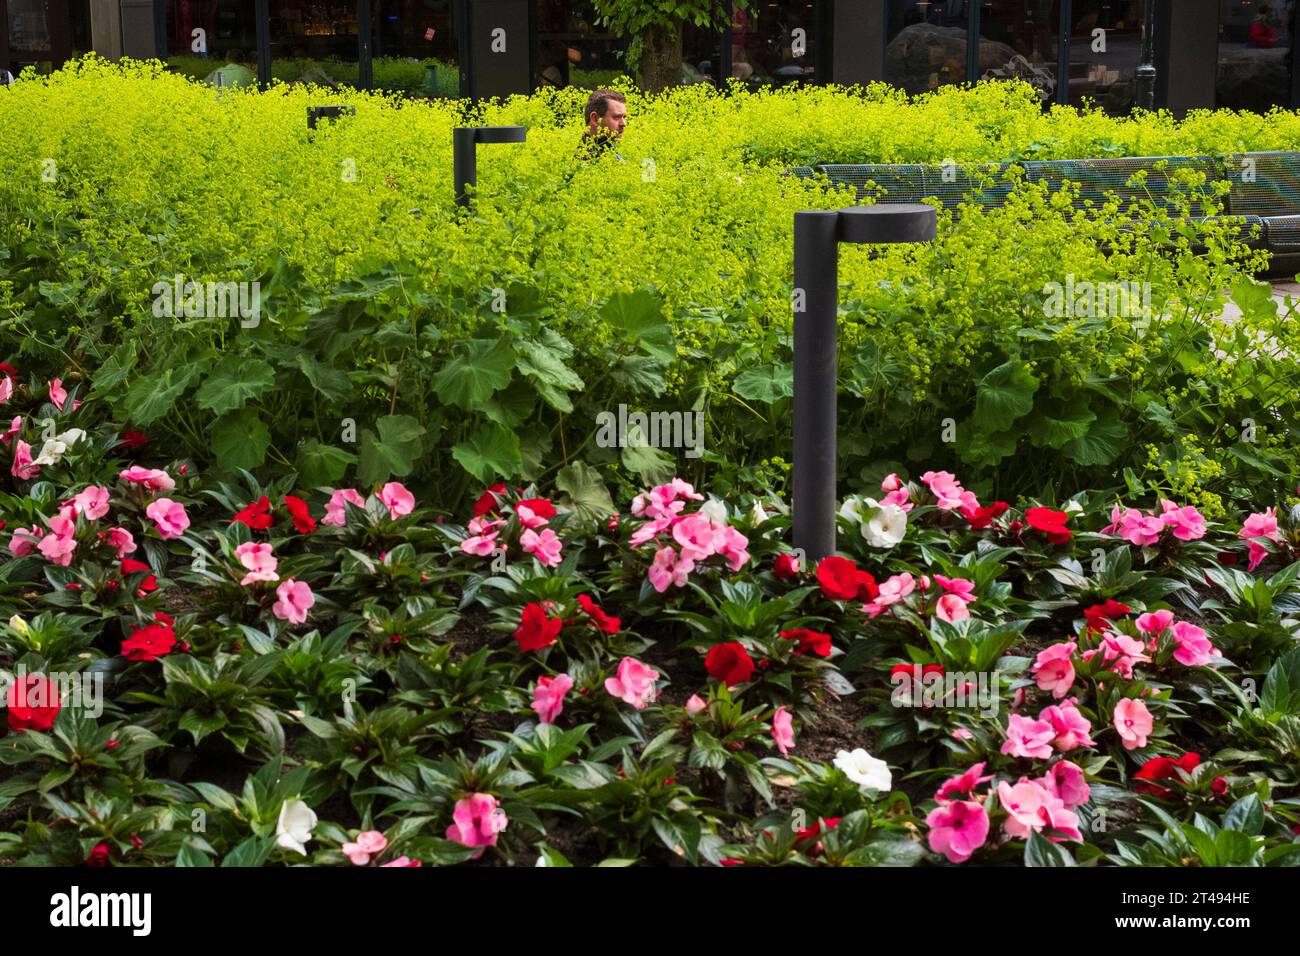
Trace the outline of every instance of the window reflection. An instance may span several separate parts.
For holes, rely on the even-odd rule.
[[[166,11],[168,64],[171,69],[217,86],[242,86],[256,83],[257,44],[255,26],[254,0],[168,0]]]
[[[50,19],[51,13],[49,0],[8,0],[8,26],[10,70],[16,77],[25,67],[36,65],[42,72],[48,72],[53,66],[54,54]]]
[[[1060,14],[1058,0],[983,0],[981,6],[980,79],[1022,80],[1033,85],[1045,102],[1056,96]]]
[[[376,90],[437,97],[456,97],[459,93],[458,48],[451,0],[370,0],[372,13],[373,84]]]
[[[1285,106],[1291,103],[1292,67],[1292,32],[1295,21],[1296,3],[1278,0],[1222,0],[1218,52],[1217,103],[1219,107],[1265,111],[1274,106]]]
[[[1089,100],[1109,112],[1123,112],[1133,108],[1136,92],[1136,68],[1140,64],[1143,24],[1143,2],[1135,0],[1073,0],[1071,29],[1068,102],[1078,106]]]
[[[595,13],[591,6],[578,0],[536,0],[537,52],[534,68],[534,87],[578,86],[586,88],[598,88],[608,85],[627,71],[621,57],[627,47],[627,42],[609,33],[607,28],[597,26]]]
[[[752,11],[734,10],[732,22],[732,77],[753,86],[797,84],[815,80],[815,53],[814,2],[810,0],[761,0]]]
[[[965,82],[966,78],[968,9],[968,0],[890,0],[887,10],[888,19],[885,64],[885,80],[911,94],[928,92],[946,84]]]
[[[356,0],[269,0],[269,26],[272,78],[290,83],[311,83],[327,86],[342,84],[357,86],[359,81],[359,44]]]

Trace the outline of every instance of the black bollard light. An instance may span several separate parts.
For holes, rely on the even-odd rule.
[[[933,240],[937,232],[936,207],[920,204],[886,203],[842,209],[795,212],[794,230],[794,298],[793,491],[793,542],[810,566],[836,550],[838,245],[842,243],[869,244],[919,243]]]
[[[456,204],[467,209],[470,202],[470,190],[477,186],[476,144],[483,143],[492,144],[525,142],[526,128],[521,126],[496,126],[492,127],[459,127],[453,129],[454,186]]]
[[[355,106],[331,105],[329,106],[312,106],[307,108],[307,126],[309,130],[316,130],[319,119],[337,120],[340,116],[349,115],[355,115]]]

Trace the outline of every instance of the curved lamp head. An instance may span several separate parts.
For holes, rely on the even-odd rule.
[[[838,242],[861,244],[893,244],[926,242],[934,240],[937,234],[937,209],[930,205],[910,203],[879,203],[874,205],[850,207],[838,210]]]

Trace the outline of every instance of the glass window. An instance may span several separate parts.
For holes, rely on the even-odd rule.
[[[595,10],[581,0],[536,0],[537,55],[534,64],[534,87],[576,86],[593,89],[609,85],[616,78],[628,72],[622,58],[628,43],[596,25]]]
[[[734,10],[732,24],[732,77],[753,86],[797,84],[815,81],[815,13],[813,0],[761,0],[752,11]]]
[[[35,65],[42,72],[49,72],[53,67],[54,53],[51,26],[50,0],[8,0],[8,18],[10,70],[16,77],[24,68]]]
[[[272,78],[288,83],[307,82],[328,86],[343,84],[355,87],[359,84],[359,44],[356,0],[269,0],[269,27]]]
[[[451,0],[371,0],[373,38],[372,45],[374,89],[382,91],[451,98],[459,96],[458,48]]]
[[[709,82],[716,85],[721,64],[722,42],[722,30],[705,30],[688,23],[683,25],[682,37],[683,59],[683,83]]]
[[[256,83],[257,55],[254,0],[167,0],[166,15],[168,65],[173,70],[219,86],[240,86]]]
[[[1060,14],[1058,0],[981,0],[979,79],[1020,79],[1034,86],[1044,101],[1052,101],[1056,96]]]
[[[1218,52],[1217,105],[1222,108],[1266,111],[1273,106],[1288,106],[1291,101],[1292,64],[1292,29],[1295,22],[1295,3],[1276,0],[1222,0]]]
[[[1144,3],[1136,0],[1073,0],[1070,38],[1070,59],[1068,75],[1068,103],[1078,106],[1089,100],[1109,112],[1128,112],[1135,104],[1136,70],[1141,61]]]
[[[911,94],[928,92],[946,84],[966,82],[968,0],[889,0],[885,65],[885,80]]]

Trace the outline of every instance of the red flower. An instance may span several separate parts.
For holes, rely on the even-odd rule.
[[[274,516],[270,513],[270,502],[268,496],[261,496],[257,501],[248,505],[233,516],[231,523],[239,522],[244,524],[252,530],[265,530],[273,524]]]
[[[778,578],[784,580],[790,580],[798,577],[800,570],[800,563],[796,557],[789,553],[781,553],[774,559],[773,574]]]
[[[18,376],[17,368],[8,363],[0,362],[0,372],[2,372],[12,380],[16,380]]]
[[[1211,784],[1211,789],[1216,797],[1222,797],[1228,793],[1230,788],[1229,781],[1224,776],[1216,776]]]
[[[798,644],[794,652],[797,655],[814,654],[824,658],[830,656],[832,647],[831,635],[807,629],[800,628],[781,631],[780,638],[791,640],[796,640]]]
[[[148,438],[144,433],[137,431],[128,431],[122,433],[119,437],[124,446],[131,450],[136,450],[148,443]]]
[[[559,618],[549,618],[541,604],[532,601],[522,609],[520,624],[513,634],[521,650],[525,652],[538,650],[554,644],[563,625],[563,620]]]
[[[731,687],[749,680],[752,676],[755,668],[753,660],[740,642],[728,642],[715,645],[709,650],[705,660],[705,667],[710,676]]]
[[[154,615],[154,620],[159,623],[169,626],[174,625],[174,620],[168,613],[161,611],[157,611]]]
[[[578,596],[578,601],[583,611],[588,615],[599,630],[605,633],[615,634],[621,629],[621,619],[607,614],[587,595],[582,594]]]
[[[825,595],[834,600],[852,600],[856,598],[866,601],[872,601],[879,594],[874,577],[867,572],[860,570],[852,560],[831,555],[820,562],[817,569],[817,578]]]
[[[921,682],[925,676],[934,673],[941,675],[945,673],[942,665],[938,664],[923,665],[902,663],[892,666],[890,673],[891,682],[896,675],[907,674],[913,682]]]
[[[528,508],[536,517],[548,520],[556,515],[556,508],[550,500],[543,498],[533,498],[519,501],[516,505],[516,508],[522,506]],[[504,485],[502,489],[504,492]]]
[[[16,732],[28,729],[47,732],[52,726],[61,708],[58,686],[40,674],[28,674],[10,684],[6,694],[7,722],[10,730]]]
[[[111,865],[110,861],[111,855],[111,845],[106,841],[101,841],[91,850],[84,864],[90,867],[107,867]]]
[[[1026,520],[1030,527],[1043,532],[1051,543],[1060,544],[1068,542],[1072,536],[1072,532],[1065,526],[1069,519],[1069,515],[1064,512],[1042,507],[1028,508],[1025,513]]]
[[[726,867],[743,866],[744,864],[743,860],[736,858],[720,858],[719,861],[722,866]],[[1300,832],[1300,827],[1297,827],[1297,831]]]
[[[962,508],[962,514],[970,523],[972,530],[983,530],[990,526],[993,520],[1005,513],[1010,507],[1007,502],[997,501],[990,505],[973,508]]]
[[[291,516],[292,522],[299,533],[306,534],[313,532],[317,526],[317,522],[310,514],[307,503],[301,498],[291,495],[285,495],[284,502]]]
[[[152,570],[148,564],[131,558],[123,558],[120,564],[120,572],[124,576],[141,572],[148,572]],[[157,582],[154,574],[150,573],[139,584],[138,591],[142,594],[154,591],[157,587]]]
[[[1138,792],[1164,798],[1169,798],[1173,794],[1169,789],[1155,785],[1154,781],[1176,778],[1176,770],[1181,769],[1190,774],[1200,763],[1199,753],[1189,752],[1177,760],[1166,757],[1157,757],[1147,760],[1139,771],[1134,775],[1134,779],[1140,781],[1134,788]]]
[[[814,822],[810,827],[796,831],[796,842],[801,843],[817,838],[823,831],[821,824],[825,822],[825,831],[834,830],[842,818],[838,817],[831,817],[821,821]]]
[[[505,495],[507,488],[504,482],[498,482],[488,487],[474,504],[472,511],[473,516],[478,517],[496,510],[498,505],[495,495]]]
[[[1120,602],[1113,600],[1108,600],[1104,603],[1094,605],[1084,609],[1086,628],[1090,631],[1096,633],[1102,633],[1109,629],[1107,621],[1115,620],[1131,613],[1130,607]]]
[[[173,628],[165,624],[154,623],[134,630],[131,635],[122,645],[122,653],[129,661],[153,661],[173,650],[177,642]]]

